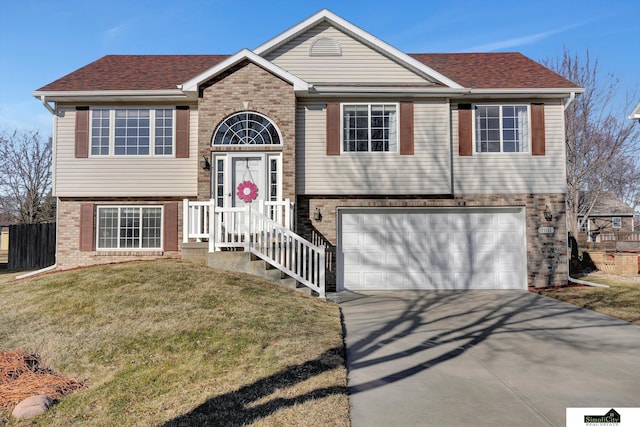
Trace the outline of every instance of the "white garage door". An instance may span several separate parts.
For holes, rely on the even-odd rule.
[[[526,249],[524,215],[522,208],[506,208],[414,209],[389,209],[344,209],[339,212],[338,289],[363,290],[406,289],[526,289]]]

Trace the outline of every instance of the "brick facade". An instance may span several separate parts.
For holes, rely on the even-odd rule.
[[[422,198],[382,198],[342,197],[337,198],[325,197],[299,196],[297,200],[297,219],[298,233],[309,240],[317,232],[335,247],[337,240],[337,232],[336,225],[338,208],[357,207],[525,207],[528,287],[560,286],[566,284],[568,275],[568,259],[565,199],[564,194],[516,194],[514,195],[469,195],[438,199]],[[542,226],[554,228],[554,234],[540,234],[538,229]],[[544,217],[544,212],[547,205],[552,214],[552,221],[547,221]],[[318,208],[323,216],[319,221],[314,219],[314,213]]]
[[[57,268],[62,270],[77,267],[144,259],[167,258],[180,258],[180,251],[165,251],[161,250],[141,251],[95,251],[95,242],[93,251],[80,251],[80,204],[91,203],[98,205],[161,205],[166,202],[174,202],[178,204],[178,232],[180,238],[182,230],[182,204],[177,200],[157,199],[153,200],[149,199],[139,200],[132,199],[88,200],[58,199],[57,209],[58,211],[56,260]],[[95,229],[95,215],[94,217],[94,231]]]
[[[203,86],[198,109],[199,131],[198,135],[199,147],[199,158],[210,157],[212,152],[251,151],[281,151],[283,155],[282,193],[284,198],[295,200],[295,123],[296,98],[292,85],[252,63],[244,63]],[[212,146],[212,138],[217,127],[227,116],[244,111],[257,112],[269,118],[279,129],[282,139],[282,147],[256,146]],[[211,198],[211,171],[200,169],[198,177],[198,199],[203,200]]]

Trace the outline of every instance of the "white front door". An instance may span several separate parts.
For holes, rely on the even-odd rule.
[[[254,206],[259,205],[261,201],[265,199],[265,194],[266,190],[264,182],[265,181],[264,160],[263,156],[231,156],[231,187],[232,191],[231,204],[232,207],[242,207],[251,204]]]
[[[281,153],[221,153],[212,155],[212,198],[216,200],[218,207],[241,207],[251,204],[256,207],[263,201],[270,201],[281,200],[282,181],[281,176]]]

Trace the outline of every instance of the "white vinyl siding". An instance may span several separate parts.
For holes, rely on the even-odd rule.
[[[94,197],[173,196],[185,197],[197,195],[198,151],[198,116],[196,107],[191,106],[190,123],[190,135],[189,158],[177,158],[165,156],[95,156],[87,158],[75,159],[75,120],[76,112],[74,107],[59,107],[61,113],[55,118],[54,193],[57,197]]]
[[[296,167],[296,182],[298,194],[311,194],[315,195],[332,194],[356,195],[411,194],[450,194],[450,150],[448,116],[448,105],[445,100],[414,102],[414,155],[401,155],[397,152],[393,153],[376,152],[344,153],[338,156],[326,156],[326,104],[300,101],[298,105],[296,123],[297,129],[305,129],[296,133],[297,160]]]
[[[558,102],[544,102],[545,118],[546,152],[544,156],[534,156],[530,153],[481,153],[474,152],[472,156],[458,156],[458,113],[457,106],[452,103],[451,116],[451,127],[453,159],[454,194],[503,194],[526,193],[566,193],[565,147],[563,106]]]
[[[326,23],[321,23],[281,46],[267,55],[266,59],[285,70],[310,83],[386,83],[428,83],[425,79],[394,61]],[[328,37],[340,44],[341,50],[341,56],[310,56],[310,46],[320,37]]]

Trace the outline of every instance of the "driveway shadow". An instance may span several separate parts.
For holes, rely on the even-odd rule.
[[[628,323],[535,294],[519,291],[391,291],[364,293],[358,298],[352,296],[340,304],[345,321],[350,400],[352,407],[353,425],[381,425],[385,415],[412,411],[410,402],[416,401],[417,413],[431,416],[443,406],[442,411],[450,414],[464,413],[465,409],[448,405],[443,396],[450,392],[455,399],[453,390],[468,391],[467,397],[457,396],[460,401],[477,398],[479,403],[486,399],[493,411],[501,405],[501,401],[491,402],[489,395],[509,396],[537,418],[529,425],[558,425],[564,422],[564,408],[571,402],[575,402],[575,390],[563,388],[563,383],[592,380],[603,383],[628,380],[623,369],[602,369],[602,361],[593,359],[593,355],[603,355],[603,349],[615,349],[615,357],[624,359],[627,372],[637,377],[640,367],[640,357],[634,356],[640,349],[640,329]],[[562,411],[543,406],[545,395],[557,395]],[[528,395],[538,380],[548,381],[547,386],[556,390],[539,389],[540,398]],[[507,419],[492,419],[500,425],[509,425]],[[364,422],[358,417],[368,412],[373,415]],[[626,385],[632,390],[640,382]]]

